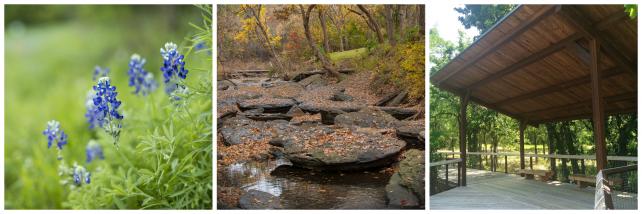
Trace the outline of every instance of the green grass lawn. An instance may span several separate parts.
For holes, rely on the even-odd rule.
[[[178,155],[188,156],[209,146],[211,159],[211,142],[193,143],[197,139],[204,137],[199,131],[208,132],[206,123],[197,123],[184,119],[169,119],[170,115],[174,115],[164,90],[160,68],[162,61],[159,50],[165,42],[172,41],[178,44],[184,54],[189,43],[184,39],[195,31],[187,22],[201,23],[201,10],[192,6],[186,6],[174,12],[173,21],[178,24],[166,24],[171,19],[158,9],[123,17],[115,15],[107,19],[84,20],[78,19],[34,25],[8,22],[5,29],[5,160],[4,164],[5,209],[116,208],[147,208],[179,207],[179,202],[169,194],[181,190],[192,193],[186,186],[154,187],[140,179],[160,177],[159,184],[171,185],[179,181],[187,185],[195,185],[189,180],[175,177],[184,164]],[[120,110],[125,117],[119,143],[120,149],[116,150],[111,138],[101,130],[90,131],[85,116],[85,100],[88,92],[95,83],[92,79],[93,68],[97,65],[111,69],[110,77],[122,103]],[[76,162],[86,167],[92,174],[92,184],[73,188],[61,185],[55,146],[48,150],[46,138],[42,133],[48,120],[57,120],[61,122],[61,127],[69,136],[69,141],[62,151],[65,163],[70,165]],[[133,52],[147,58],[146,70],[153,73],[160,87],[148,97],[137,96],[132,93],[133,88],[128,86],[128,62]],[[193,52],[185,56],[186,64],[190,68],[186,84],[195,92],[200,92],[199,86],[211,83],[211,55]],[[154,130],[172,129],[179,144],[167,159],[168,166],[152,158],[164,151],[144,151],[143,142]],[[211,97],[193,100],[187,107],[191,117],[211,117]],[[97,139],[104,149],[105,159],[86,163],[85,147],[90,139]],[[191,196],[197,199],[209,195],[211,204],[211,164],[209,161],[210,176],[199,174],[199,191],[205,194]],[[100,11],[100,6],[87,6],[83,9]],[[191,173],[201,173],[199,167],[193,167]],[[171,127],[167,126],[169,120],[176,120]],[[202,161],[199,156],[193,156],[194,161]],[[159,174],[145,176],[148,171]],[[208,206],[201,201],[197,206]],[[4,10],[11,10],[13,6],[7,6]],[[194,132],[184,132],[179,130],[194,130]]]
[[[368,52],[367,48],[357,48],[359,49],[347,50],[349,51],[335,52],[329,53],[328,55],[331,61],[338,62],[343,60],[350,59],[363,56],[367,54]]]

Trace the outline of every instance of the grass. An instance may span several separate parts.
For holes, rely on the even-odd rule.
[[[328,55],[331,61],[338,62],[348,59],[351,59],[363,56],[367,54],[368,52],[367,48],[357,48],[359,49],[347,50],[349,51],[335,52],[329,53]]]
[[[157,208],[211,208],[211,56],[204,52],[187,52],[192,44],[184,39],[198,32],[187,23],[201,23],[201,10],[192,6],[179,7],[175,14],[176,27],[170,24],[162,9],[151,7],[146,12],[125,17],[115,16],[105,19],[80,19],[35,25],[6,24],[5,33],[5,185],[5,209],[51,209],[72,208],[76,209]],[[86,95],[93,85],[92,72],[95,65],[111,68],[110,76],[122,103],[120,109],[125,116],[118,151],[112,143],[112,139],[101,130],[90,130],[84,116]],[[193,93],[184,109],[174,109],[163,89],[159,48],[168,40],[177,43],[185,57],[189,72],[186,84]],[[42,132],[48,120],[61,121],[61,127],[69,136],[69,143],[63,149],[64,162],[69,165],[77,162],[92,172],[92,184],[76,187],[60,184],[55,148],[48,149]],[[129,87],[127,74],[129,58],[135,52],[148,59],[145,69],[152,73],[159,82],[159,89],[147,97],[132,95],[133,88]],[[85,146],[90,139],[97,139],[103,148],[106,159],[85,163]],[[83,6],[83,10],[101,10],[101,6]],[[7,11],[20,6],[6,6]]]

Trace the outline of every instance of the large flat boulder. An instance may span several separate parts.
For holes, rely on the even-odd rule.
[[[399,121],[386,112],[379,110],[375,108],[365,108],[357,112],[352,112],[338,115],[335,119],[335,124],[344,127],[352,127],[354,126],[368,128],[394,128]]]
[[[283,147],[284,157],[290,160],[295,166],[305,168],[317,170],[362,170],[386,166],[392,163],[399,153],[406,146],[405,142],[396,138],[378,133],[372,132],[365,132],[332,126],[324,126],[320,125],[301,129],[291,133],[290,138],[283,143]]]
[[[253,109],[263,109],[265,113],[275,113],[279,112],[286,113],[291,107],[296,105],[296,102],[292,99],[276,98],[262,97],[262,98],[246,100],[239,102],[239,106],[243,111]]]
[[[274,138],[282,136],[288,136],[294,129],[298,129],[298,127],[289,125],[289,122],[285,120],[257,121],[241,116],[237,116],[225,120],[219,130],[223,138],[223,143],[226,145],[234,145],[241,144],[252,141],[263,141],[267,142]]]
[[[303,86],[301,84],[293,82],[285,82],[285,83],[266,89],[268,95],[269,94],[275,98],[284,98],[293,99],[300,96],[305,90]]]
[[[399,171],[394,174],[391,178],[388,185],[386,187],[386,194],[388,201],[388,206],[391,208],[416,208],[425,205],[425,152],[421,150],[412,149],[407,151],[403,154],[404,158],[399,165]]]
[[[424,134],[425,128],[424,123],[420,121],[400,121],[395,128],[396,134],[398,138],[402,139],[411,144],[421,148],[425,147],[425,138]]]

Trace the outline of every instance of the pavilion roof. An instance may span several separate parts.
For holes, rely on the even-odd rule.
[[[514,118],[527,121],[531,124],[589,118],[592,114],[591,101],[592,95],[590,69],[591,55],[589,49],[589,39],[595,38],[601,46],[599,63],[602,81],[602,92],[605,104],[605,111],[607,115],[636,112],[637,108],[637,19],[632,20],[625,14],[623,5],[521,5],[514,10],[496,24],[443,68],[430,77],[431,83],[441,89],[460,95],[469,94],[471,101]]]

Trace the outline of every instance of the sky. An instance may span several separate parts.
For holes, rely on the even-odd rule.
[[[429,29],[435,27],[438,29],[439,35],[443,38],[452,42],[457,42],[458,30],[463,30],[468,38],[472,38],[478,34],[478,30],[474,27],[467,29],[459,22],[458,18],[460,14],[455,11],[454,8],[459,7],[463,7],[463,4],[457,4],[442,3],[438,4],[427,5],[428,9],[427,13],[428,19],[428,25]]]

